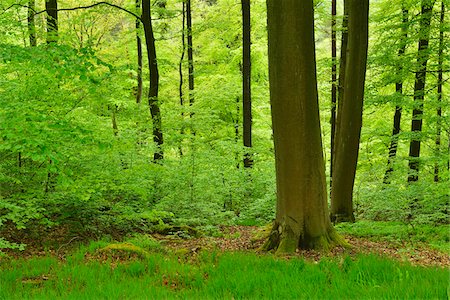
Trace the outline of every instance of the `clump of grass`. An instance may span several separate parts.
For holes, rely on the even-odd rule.
[[[397,298],[402,299],[445,299],[449,273],[445,269],[418,267],[375,256],[362,255],[357,257],[324,258],[318,263],[309,263],[300,258],[283,258],[245,253],[205,252],[199,252],[195,261],[181,260],[174,254],[155,252],[147,255],[138,260],[87,260],[69,259],[64,263],[50,257],[4,261],[0,263],[0,299],[148,299],[171,299],[175,298],[194,299],[373,299]]]

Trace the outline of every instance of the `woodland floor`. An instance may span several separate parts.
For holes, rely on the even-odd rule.
[[[448,254],[432,249],[425,244],[421,245],[413,245],[407,242],[392,242],[378,241],[346,235],[344,237],[350,245],[350,248],[340,247],[334,247],[329,253],[322,253],[318,251],[310,250],[298,250],[294,256],[304,257],[307,261],[318,262],[323,256],[332,257],[355,256],[359,254],[375,254],[401,261],[409,261],[412,265],[430,266],[448,268],[450,267],[450,257]],[[195,256],[200,251],[214,250],[234,252],[240,251],[247,252],[253,252],[257,251],[264,241],[261,227],[251,226],[222,226],[220,229],[222,233],[221,237],[180,238],[179,236],[155,234],[151,236],[161,243],[163,247],[173,251],[182,251],[189,255]],[[25,251],[10,250],[5,252],[11,256],[17,258],[21,257],[24,258],[36,256],[53,255],[64,259],[65,255],[77,244],[78,237],[67,239],[67,233],[64,229],[53,231],[47,235],[43,235],[39,241],[31,239],[26,239],[27,246]],[[54,247],[43,246],[43,241],[51,240]]]

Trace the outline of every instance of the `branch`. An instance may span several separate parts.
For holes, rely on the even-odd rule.
[[[104,5],[112,7],[123,11],[133,16],[141,22],[142,22],[142,20],[140,16],[135,13],[120,6],[107,2],[101,1],[103,2],[99,2],[89,5],[70,8],[61,8],[56,10],[59,11],[73,11],[82,9],[86,9],[93,8],[97,6]],[[35,15],[38,15],[46,12],[46,10],[39,11],[35,11],[33,8],[28,6],[29,5],[24,5],[17,3],[15,3],[4,9],[3,10],[2,14],[3,13],[12,8],[16,6],[32,9],[34,11]]]

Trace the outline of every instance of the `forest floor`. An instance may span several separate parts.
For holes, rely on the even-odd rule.
[[[408,261],[414,265],[443,267],[447,268],[450,267],[450,256],[447,254],[429,247],[425,244],[419,245],[404,243],[381,241],[376,241],[365,238],[356,237],[349,235],[344,235],[345,240],[350,244],[350,248],[340,247],[335,247],[328,253],[311,250],[297,250],[296,256],[306,258],[304,260],[318,262],[323,256],[332,257],[336,257],[348,255],[353,256],[360,254],[374,254],[390,258],[401,261]],[[224,237],[205,237],[189,239],[181,239],[168,236],[155,235],[154,237],[167,247],[174,250],[187,249],[192,252],[197,252],[203,249],[218,249],[222,251],[256,251],[263,244],[264,239],[257,237],[262,235],[257,233],[262,230],[260,227],[252,226],[223,226],[220,230],[224,233]]]
[[[359,237],[341,233],[351,247],[335,247],[327,253],[311,250],[298,250],[294,256],[301,257],[310,262],[318,262],[324,257],[333,257],[356,256],[360,254],[374,254],[400,261],[407,261],[414,265],[450,268],[450,256],[446,253],[433,249],[425,243],[413,243],[409,241],[384,241],[376,240],[365,237]],[[174,235],[151,234],[151,237],[163,247],[168,250],[194,256],[201,251],[210,251],[217,250],[223,252],[256,252],[265,240],[264,227],[250,226],[220,226],[220,235],[184,238]],[[62,259],[74,249],[81,239],[76,236],[69,239],[66,229],[59,228],[43,235],[37,240],[25,235],[21,240],[28,245],[24,251],[12,250],[4,251],[10,256],[16,258],[27,258],[50,255],[58,257]]]

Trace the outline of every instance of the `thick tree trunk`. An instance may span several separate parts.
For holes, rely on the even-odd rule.
[[[401,128],[401,120],[402,106],[397,103],[395,110],[391,140],[389,148],[389,155],[387,164],[387,168],[384,176],[383,183],[386,184],[390,184],[390,175],[393,171],[393,161],[396,156],[398,145],[398,136],[400,132]],[[400,61],[397,67],[401,73],[403,69],[401,59],[404,55],[406,48],[408,32],[408,10],[403,7],[402,10],[402,38],[400,48],[398,51],[398,56]],[[397,96],[402,97],[403,93],[403,81],[401,77],[397,83],[396,81],[396,90]]]
[[[337,93],[337,88],[338,84],[337,79],[337,48],[336,25],[336,21],[337,7],[336,0],[332,0],[331,15],[331,49],[332,65],[331,88],[331,114],[330,121],[331,129],[330,152],[330,191],[331,191],[333,171],[333,157],[336,122]]]
[[[428,50],[430,27],[432,15],[432,10],[435,0],[422,0],[422,5],[420,25],[420,36],[419,40],[417,61],[418,69],[416,73],[414,88],[414,98],[415,106],[413,110],[411,129],[413,137],[410,143],[409,158],[409,168],[410,170],[407,181],[410,182],[414,182],[418,181],[419,173],[419,162],[421,143],[420,138],[422,129],[423,105],[425,89],[427,66],[428,59],[429,57]]]
[[[149,67],[150,80],[150,84],[148,96],[148,100],[153,126],[153,138],[157,148],[154,154],[154,161],[156,162],[163,159],[163,152],[162,148],[163,142],[163,134],[162,129],[161,114],[158,100],[159,82],[159,77],[157,61],[156,57],[155,40],[153,32],[151,17],[151,0],[142,0],[142,21],[146,40],[146,44]]]
[[[435,137],[436,155],[437,159],[439,158],[441,149],[441,129],[442,107],[442,98],[443,92],[442,88],[443,84],[443,61],[444,39],[444,31],[445,9],[445,5],[444,1],[441,1],[440,24],[439,46],[438,55],[438,78],[437,89],[438,99],[437,118],[436,139]],[[434,181],[439,183],[439,161],[436,160],[434,170]]]
[[[273,229],[269,238],[262,248],[266,250],[277,249],[277,253],[292,253],[298,248],[328,249],[333,243],[343,243],[332,227],[328,214],[324,158],[323,157],[318,102],[315,56],[313,5],[313,0],[267,0],[268,22],[270,96],[271,101],[273,129],[276,163],[277,197],[277,211]]]
[[[46,0],[45,6],[47,14],[47,42],[48,44],[52,43],[56,43],[58,39],[58,13],[57,0]]]
[[[242,10],[243,45],[243,68],[242,70],[243,86],[243,144],[247,151],[244,155],[244,168],[251,168],[253,164],[252,154],[249,152],[252,146],[252,120],[251,97],[251,35],[250,0],[241,0]]]
[[[188,54],[188,75],[189,97],[189,105],[192,106],[194,102],[194,74],[193,53],[193,49],[192,26],[192,19],[191,4],[191,0],[186,0],[186,20],[187,32]],[[193,112],[191,110],[190,117],[194,116],[193,115]]]
[[[142,58],[142,43],[139,30],[140,30],[140,21],[136,19],[136,33],[137,55],[137,61],[138,65],[137,72],[137,82],[136,99],[136,103],[141,103],[142,95],[143,82],[142,75],[142,65],[143,67]],[[141,9],[140,4],[140,0],[136,0],[136,10],[138,14]]]
[[[368,20],[369,0],[351,0],[348,9],[349,14],[348,27],[348,36],[347,55],[345,67],[345,75],[342,100],[339,104],[338,117],[338,122],[336,130],[335,144],[334,171],[331,195],[331,219],[336,222],[348,221],[352,222],[354,221],[352,196],[357,164],[362,118],[364,91],[368,43]]]
[[[33,47],[37,45],[36,36],[35,17],[35,0],[29,0],[28,3],[28,15],[27,19],[28,27],[28,31],[30,46]]]

